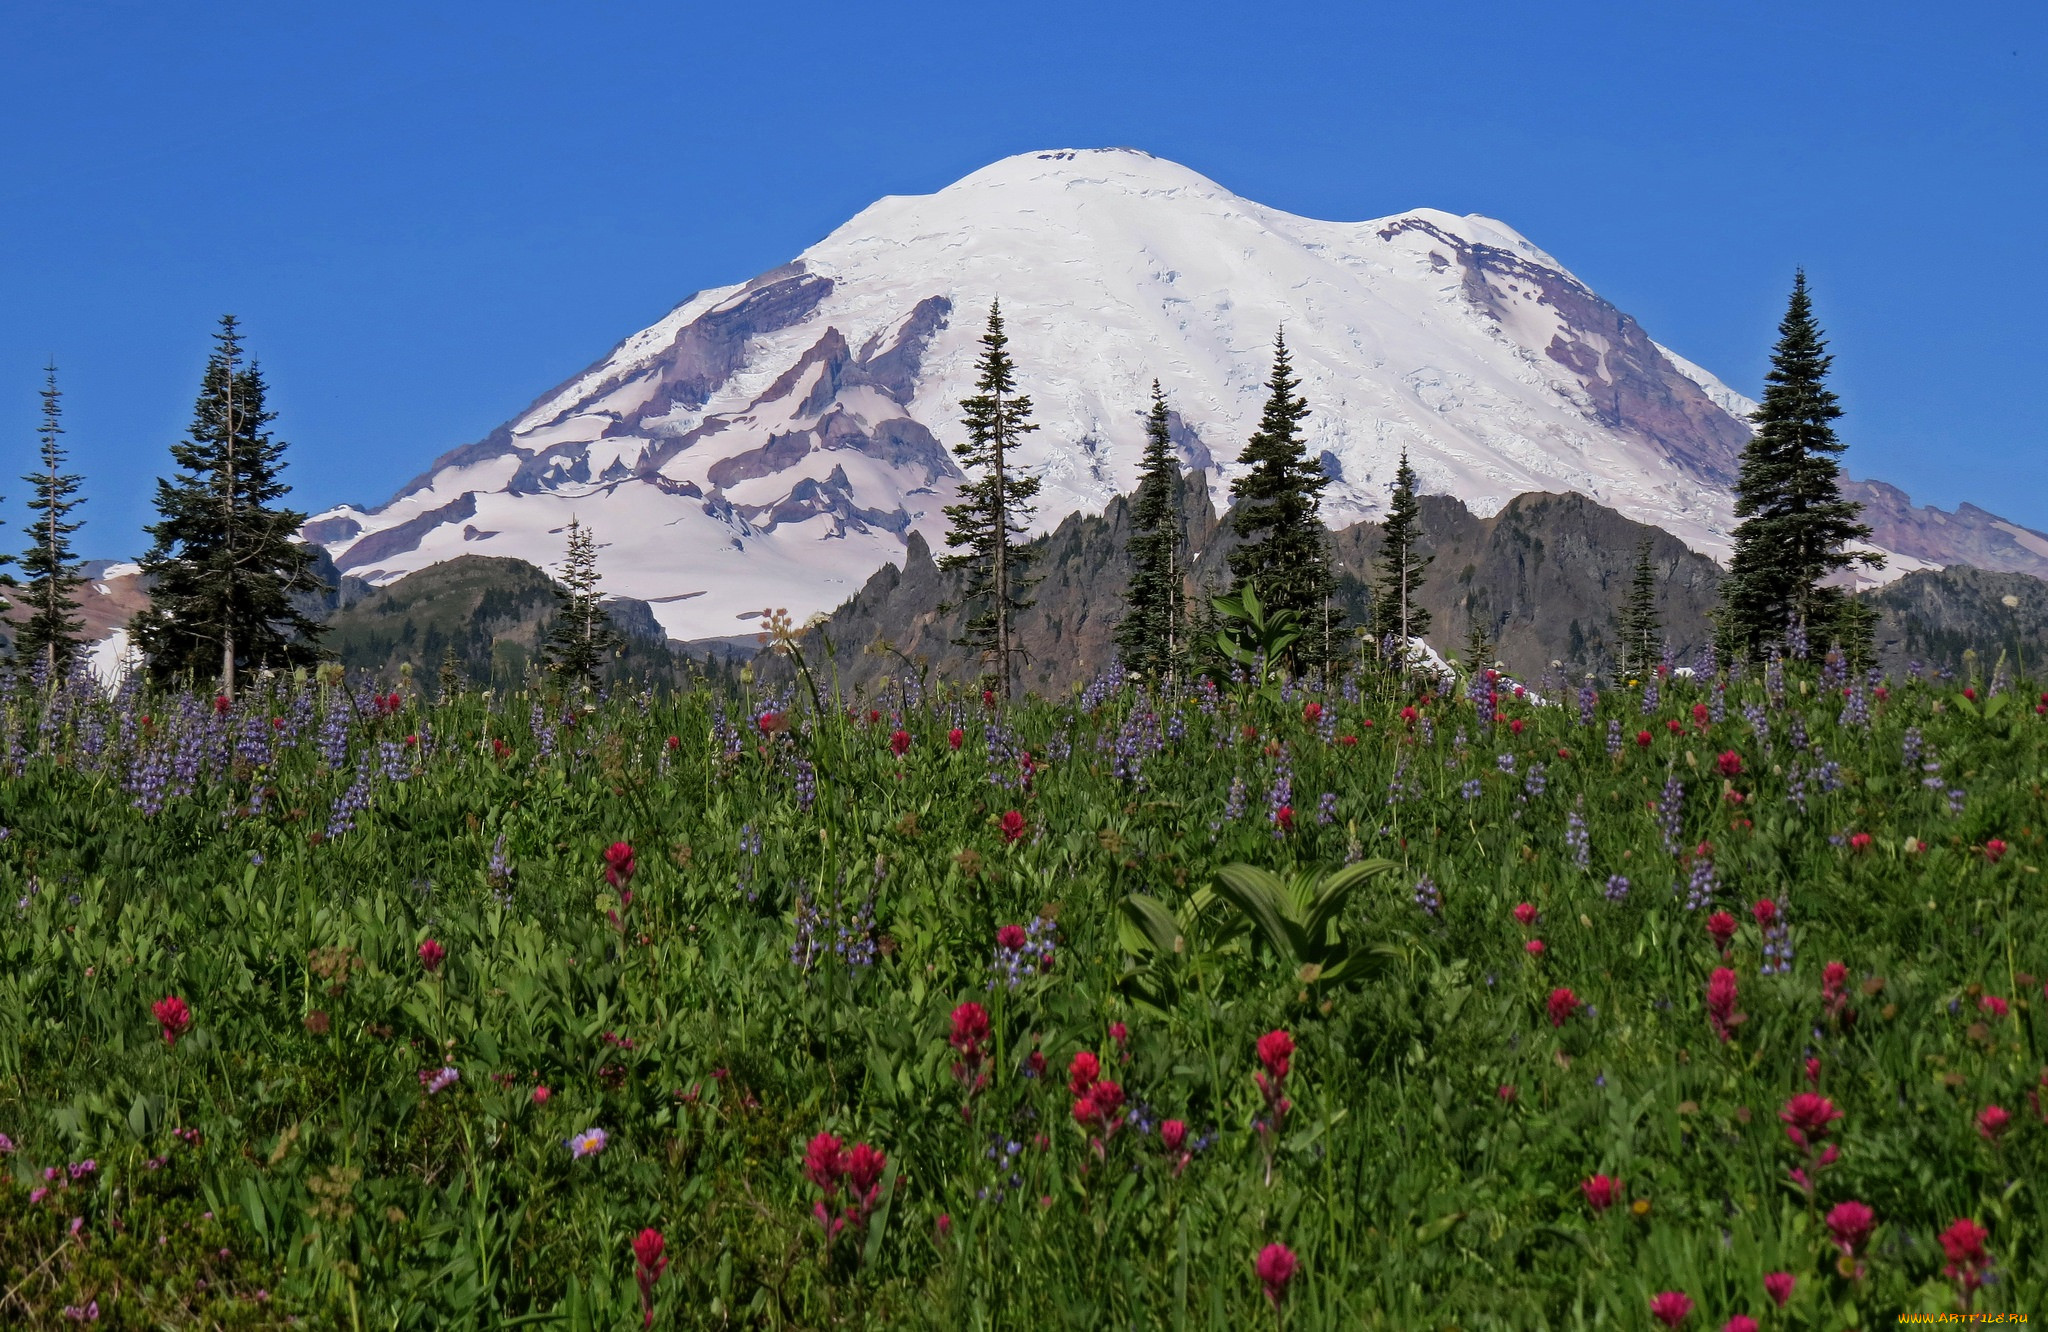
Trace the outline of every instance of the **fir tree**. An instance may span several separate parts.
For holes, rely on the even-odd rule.
[[[31,546],[17,559],[26,577],[23,600],[30,613],[20,626],[15,645],[17,659],[42,658],[48,678],[54,682],[65,676],[80,645],[82,624],[76,617],[75,589],[84,583],[70,540],[81,524],[68,519],[80,501],[76,497],[81,478],[63,470],[67,455],[61,443],[61,398],[54,365],[47,367],[39,432],[41,469],[23,478],[34,490],[28,506],[36,516],[30,526]]]
[[[463,691],[466,681],[466,673],[455,643],[452,639],[446,646],[438,671],[439,698],[443,705],[459,698]]]
[[[1129,609],[1114,635],[1126,666],[1153,676],[1163,676],[1174,669],[1187,643],[1181,555],[1183,528],[1181,509],[1182,482],[1172,450],[1167,405],[1156,379],[1139,482],[1130,507],[1131,532],[1126,545],[1133,570],[1126,597]]]
[[[1373,621],[1383,634],[1396,634],[1401,644],[1401,659],[1405,667],[1408,639],[1428,633],[1431,621],[1430,613],[1416,602],[1419,590],[1433,557],[1421,556],[1415,549],[1421,533],[1417,478],[1404,451],[1401,455],[1392,490],[1391,501],[1383,527],[1383,536],[1378,565],[1378,590]]]
[[[1474,676],[1491,667],[1497,651],[1496,646],[1488,631],[1489,618],[1482,603],[1476,598],[1468,602],[1468,636],[1464,651],[1464,665],[1468,674]]]
[[[596,563],[597,544],[593,532],[573,516],[567,530],[567,545],[556,592],[560,604],[541,652],[546,668],[566,683],[593,684],[605,662],[622,644],[603,607]]]
[[[1023,543],[1034,514],[1031,502],[1039,491],[1039,479],[1020,470],[1013,455],[1023,435],[1038,428],[1030,422],[1031,399],[1016,392],[1014,362],[1009,358],[999,303],[992,304],[977,366],[976,395],[960,401],[968,439],[953,450],[972,478],[961,489],[962,501],[943,510],[951,524],[946,543],[956,552],[939,558],[941,569],[966,571],[963,601],[975,610],[956,645],[978,649],[993,666],[1002,696],[1009,697],[1014,672],[1016,615],[1034,604],[1023,596],[1031,582],[1024,575],[1031,552]]]
[[[1640,543],[1627,597],[1618,617],[1620,660],[1618,664],[1623,681],[1647,679],[1659,663],[1662,650],[1662,627],[1657,605],[1657,573],[1652,557],[1652,539],[1646,536]]]
[[[1329,480],[1306,447],[1300,424],[1311,412],[1306,400],[1298,395],[1299,380],[1293,373],[1283,334],[1276,336],[1274,364],[1267,386],[1269,395],[1259,427],[1238,459],[1245,472],[1232,482],[1230,520],[1240,543],[1229,554],[1229,566],[1236,588],[1251,581],[1268,610],[1292,610],[1304,626],[1317,626],[1324,618],[1332,585],[1326,533],[1320,520],[1319,499]],[[1311,636],[1318,644],[1330,636]]]
[[[232,696],[238,670],[253,665],[288,666],[314,662],[324,628],[293,605],[292,594],[317,590],[314,548],[294,538],[306,515],[279,505],[290,489],[282,479],[285,446],[265,429],[275,416],[265,409],[266,386],[256,365],[244,362],[237,322],[225,316],[204,374],[189,437],[170,448],[179,474],[156,484],[157,522],[146,527],[155,541],[141,563],[151,587],[151,607],[136,618],[133,629],[153,674],[162,680],[185,672],[217,678],[221,693]]]
[[[1736,489],[1734,548],[1723,589],[1718,628],[1728,649],[1755,657],[1784,634],[1793,619],[1803,620],[1811,635],[1823,642],[1848,627],[1837,623],[1845,599],[1840,589],[1822,586],[1824,579],[1856,562],[1878,568],[1883,558],[1873,553],[1851,554],[1844,545],[1868,536],[1872,529],[1858,521],[1860,506],[1840,496],[1838,456],[1844,449],[1831,424],[1842,414],[1836,395],[1825,385],[1832,360],[1812,312],[1803,271],[1797,277],[1774,351],[1763,400],[1752,418],[1758,429],[1743,451]]]

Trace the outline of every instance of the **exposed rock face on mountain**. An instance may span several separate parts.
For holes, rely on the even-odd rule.
[[[1953,513],[1930,506],[1915,506],[1903,491],[1880,481],[1845,481],[1843,495],[1863,505],[1862,519],[1873,528],[1872,544],[1905,558],[1895,561],[1905,573],[1916,567],[1958,565],[2048,578],[2048,537],[2000,518],[1972,504],[1964,503]]]
[[[800,618],[838,606],[877,568],[909,559],[912,533],[936,546],[959,478],[949,453],[990,300],[1001,296],[1023,389],[1035,399],[1039,424],[1019,459],[1042,476],[1040,531],[1105,507],[1135,484],[1149,384],[1157,377],[1169,392],[1180,455],[1224,493],[1262,403],[1275,330],[1284,327],[1313,410],[1308,435],[1331,480],[1324,513],[1336,525],[1377,517],[1399,453],[1408,451],[1427,491],[1451,496],[1484,518],[1525,492],[1576,492],[1710,556],[1725,555],[1733,519],[1729,493],[1751,403],[1672,351],[1503,222],[1424,209],[1364,222],[1320,222],[1260,206],[1176,164],[1128,150],[1060,150],[1005,158],[932,195],[882,199],[788,264],[745,283],[696,294],[481,441],[446,453],[384,505],[331,509],[305,527],[347,576],[378,585],[465,553],[556,564],[572,515],[597,530],[606,585],[648,603],[671,637],[706,640],[744,633],[763,606],[785,606]],[[1969,509],[1952,516],[1917,508],[1887,487],[1874,519],[1899,571],[1960,560],[2032,571],[2048,557],[2048,538]]]
[[[1999,655],[2006,654],[2015,675],[2020,665],[2037,675],[2048,662],[2048,582],[2023,574],[1988,572],[1958,565],[1944,569],[1916,571],[1864,596],[1881,612],[1876,638],[1880,663],[1890,670],[1900,671],[1913,664],[1962,671],[1966,652],[1974,652],[1987,679]]]
[[[1577,495],[1531,494],[1517,497],[1492,516],[1480,517],[1449,497],[1424,497],[1421,551],[1434,559],[1415,600],[1434,617],[1430,641],[1451,654],[1464,642],[1471,614],[1481,615],[1498,645],[1496,658],[1525,679],[1575,678],[1607,668],[1616,620],[1642,539],[1650,539],[1660,584],[1659,607],[1675,656],[1686,662],[1709,640],[1708,619],[1720,577],[1717,565],[1659,529],[1634,522]],[[1030,654],[1021,678],[1038,693],[1060,692],[1106,668],[1114,654],[1113,630],[1125,611],[1121,593],[1128,582],[1128,503],[1118,496],[1101,515],[1074,515],[1037,543],[1035,606],[1018,619],[1018,635]],[[931,663],[935,678],[973,679],[981,667],[952,642],[961,635],[966,613],[940,609],[960,596],[959,580],[938,570],[922,537],[914,537],[903,565],[889,564],[822,625],[837,649],[841,680],[860,687],[902,672],[905,660]],[[1186,489],[1194,588],[1218,590],[1227,579],[1202,572],[1225,567],[1232,539],[1198,480]],[[1359,583],[1379,554],[1383,533],[1377,523],[1359,523],[1334,534],[1343,601],[1353,624],[1363,617],[1367,590]]]

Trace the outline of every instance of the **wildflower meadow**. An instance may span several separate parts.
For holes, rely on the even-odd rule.
[[[19,1327],[1583,1327],[1870,1328],[1908,1311],[2048,1312],[2048,1067],[2043,835],[2048,696],[2016,680],[1852,673],[1838,655],[1662,669],[1635,688],[1552,680],[1140,681],[1113,673],[1065,700],[1015,703],[907,673],[877,694],[846,696],[820,653],[788,682],[680,692],[442,692],[321,672],[265,680],[238,697],[15,679],[0,732],[0,1154],[0,1322]]]

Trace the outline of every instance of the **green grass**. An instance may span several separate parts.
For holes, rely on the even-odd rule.
[[[1757,670],[1726,684],[1724,720],[1693,722],[1708,686],[1671,680],[1650,716],[1633,690],[1605,693],[1589,726],[1571,695],[1485,727],[1463,697],[1412,703],[1382,682],[1357,695],[1148,697],[1131,687],[997,711],[973,697],[890,695],[817,716],[796,697],[419,698],[382,717],[367,693],[283,683],[217,717],[210,698],[12,694],[0,795],[0,1127],[14,1146],[0,1191],[0,1323],[58,1328],[95,1301],[102,1326],[624,1327],[640,1321],[631,1237],[660,1229],[670,1265],[653,1287],[657,1327],[1251,1327],[1276,1321],[1252,1265],[1269,1242],[1301,1258],[1277,1315],[1290,1327],[1645,1327],[1657,1291],[1689,1293],[1695,1329],[1747,1312],[1767,1327],[1873,1326],[1900,1311],[1958,1307],[1936,1235],[1959,1216],[1987,1225],[1995,1278],[1976,1310],[2038,1311],[2047,1284],[2041,1007],[2048,943],[2040,873],[2044,725],[2026,689],[1968,701],[1957,683],[1894,680],[1862,726],[1811,666],[1794,662],[1776,699]],[[1227,863],[1323,873],[1361,855],[1394,862],[1345,901],[1333,938],[1362,959],[1349,979],[1308,979],[1225,901],[1188,906]],[[823,1131],[888,1156],[869,1214],[825,1244],[804,1147]],[[1779,1113],[1814,1058],[1841,1158],[1802,1191]],[[1717,1040],[1705,994],[1721,955],[1684,893],[1707,842],[1745,1020]],[[1138,1113],[1100,1143],[1075,1120],[1065,1069],[1090,1049]],[[997,929],[1046,917],[1054,965],[1012,987],[992,969]],[[1254,1042],[1276,1028],[1297,1040],[1269,1170]],[[969,1000],[990,1013],[985,1087],[956,1074],[950,1014]],[[1878,1226],[1845,1275],[1823,1217],[1851,1198],[1873,1207]],[[1789,972],[1762,976],[1756,900],[1779,901],[1794,954]],[[1183,914],[1179,946],[1153,950],[1123,905],[1136,892]],[[826,916],[813,966],[794,966],[799,899]],[[168,1045],[150,1007],[169,994],[190,1004],[193,1029]],[[605,882],[605,847],[636,848],[629,905]],[[1579,1185],[1602,1171],[1623,1180],[1623,1203],[1596,1215]],[[1153,1125],[1172,1117],[1202,1146],[1180,1170]],[[1823,1001],[1822,965],[1847,964],[1846,1016]],[[1683,792],[1672,854],[1656,807],[1673,777]],[[1281,765],[1291,776],[1291,829],[1267,816]],[[334,809],[359,780],[371,803],[339,831]],[[1782,1313],[1761,1286],[1773,1270],[1798,1277]],[[604,1151],[575,1161],[566,1140],[597,1126]],[[1559,1027],[1547,1015],[1556,987],[1583,1001]],[[2012,1116],[1994,1141],[1975,1122],[1993,1104]],[[1143,752],[1140,776],[1119,775],[1118,740]],[[1425,875],[1442,895],[1435,916],[1414,900]],[[460,1080],[430,1094],[421,1076],[447,1066]],[[1769,749],[1743,715],[1762,707]]]

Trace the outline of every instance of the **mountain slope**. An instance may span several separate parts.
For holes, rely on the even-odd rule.
[[[801,617],[839,604],[877,567],[902,557],[913,530],[936,546],[959,478],[948,452],[989,301],[1001,297],[1021,378],[1041,425],[1022,458],[1042,475],[1041,531],[1103,506],[1134,483],[1148,386],[1155,376],[1168,388],[1182,459],[1212,477],[1219,506],[1260,402],[1274,331],[1284,325],[1312,407],[1309,434],[1331,478],[1325,516],[1337,526],[1377,515],[1398,453],[1408,450],[1427,490],[1453,496],[1483,516],[1525,491],[1577,492],[1715,557],[1726,552],[1745,401],[1702,369],[1660,348],[1640,326],[1503,223],[1424,210],[1354,224],[1301,218],[1242,199],[1187,168],[1129,150],[1062,150],[1005,158],[932,195],[882,199],[790,263],[746,283],[696,294],[482,441],[447,453],[382,507],[331,509],[305,528],[345,573],[377,584],[466,552],[558,562],[571,515],[598,529],[606,585],[649,602],[671,636],[700,639],[744,633],[763,606],[786,606]],[[1909,568],[1958,558],[1956,543],[2048,573],[2048,540],[1972,510],[1943,529],[1897,497],[1877,538],[1911,537]]]

